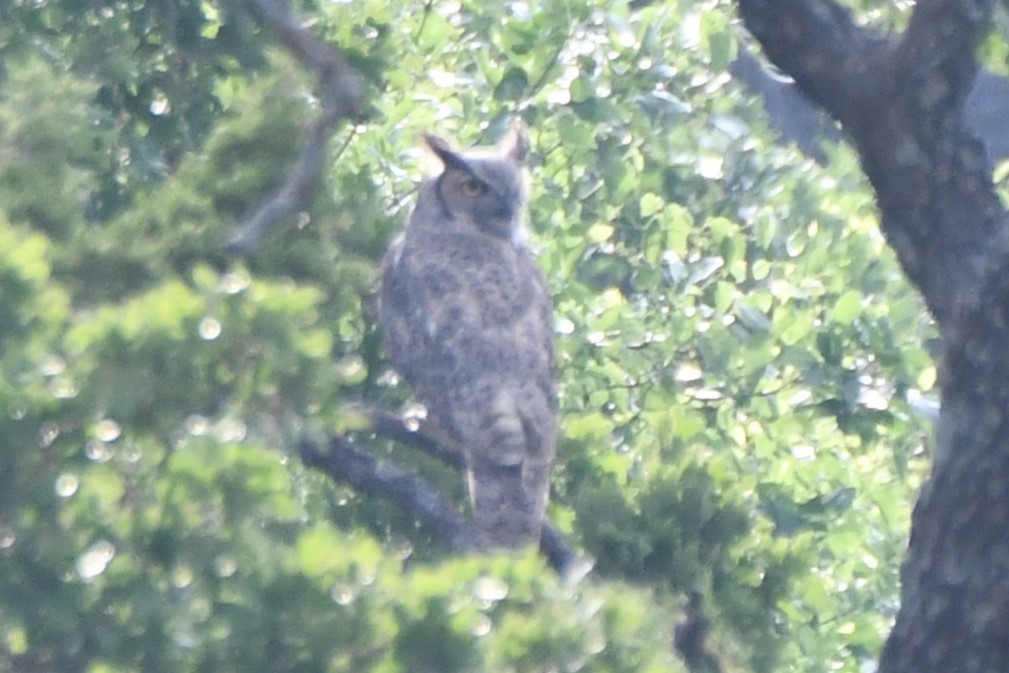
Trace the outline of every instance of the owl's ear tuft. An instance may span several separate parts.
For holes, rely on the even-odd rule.
[[[511,123],[508,130],[498,145],[499,151],[502,157],[508,158],[520,164],[525,164],[530,151],[530,144],[528,134],[528,130],[525,124],[520,118],[516,117]]]
[[[437,136],[424,132],[423,137],[424,142],[431,151],[440,161],[446,169],[453,169],[471,172],[470,168],[462,156],[453,149],[449,142]]]

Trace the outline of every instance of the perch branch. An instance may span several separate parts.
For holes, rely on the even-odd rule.
[[[361,103],[363,88],[357,75],[341,54],[321,41],[309,30],[300,24],[294,14],[279,0],[246,0],[251,7],[274,32],[291,53],[318,75],[317,91],[323,110],[308,131],[304,150],[290,171],[286,182],[277,193],[267,199],[241,224],[226,246],[228,252],[239,254],[249,253],[257,247],[264,234],[277,222],[303,208],[311,194],[325,163],[327,143],[335,127],[345,118],[354,115]]]
[[[462,470],[464,466],[462,450],[439,428],[429,421],[416,421],[416,427],[399,415],[386,410],[371,408],[364,412],[372,424],[372,429],[378,434],[421,450],[451,467]],[[560,572],[570,568],[577,555],[566,543],[561,532],[548,521],[544,520],[541,534],[540,549],[553,568]]]
[[[421,523],[455,550],[472,549],[473,532],[471,522],[460,514],[456,508],[422,478],[356,448],[345,439],[332,436],[327,453],[309,440],[302,440],[301,452],[304,463],[362,492],[389,500],[416,516]],[[430,421],[410,418],[383,409],[366,408],[357,410],[371,423],[371,428],[376,434],[417,449],[453,468],[463,470],[463,452],[443,431]],[[553,568],[559,572],[576,571],[577,554],[568,546],[559,530],[544,520],[539,549]]]
[[[445,464],[461,471],[464,467],[462,450],[452,439],[432,422],[426,419],[406,418],[402,415],[383,409],[370,407],[363,410],[363,414],[371,424],[373,431],[377,434],[402,444],[416,448]]]
[[[301,457],[304,464],[326,474],[335,480],[349,485],[359,492],[389,500],[411,513],[428,529],[455,551],[472,550],[476,535],[471,523],[433,487],[421,478],[389,462],[380,460],[356,448],[346,438],[330,437],[325,452],[312,440],[302,439],[299,446]]]

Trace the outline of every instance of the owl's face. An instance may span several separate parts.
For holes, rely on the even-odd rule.
[[[524,149],[521,138],[506,139],[497,152],[483,151],[456,152],[442,139],[427,135],[424,140],[444,165],[444,172],[435,179],[434,191],[444,212],[455,221],[473,225],[483,232],[496,237],[512,240],[518,236],[522,209],[525,200]]]

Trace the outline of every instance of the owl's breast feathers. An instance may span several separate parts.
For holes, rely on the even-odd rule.
[[[551,299],[545,281],[531,253],[525,246],[477,233],[410,230],[392,246],[386,256],[381,299],[381,322],[389,354],[396,369],[414,388],[423,403],[461,431],[458,408],[484,403],[488,412],[501,405],[514,407],[520,416],[528,416],[526,407],[537,408],[536,416],[545,416],[539,408],[547,404],[552,415],[555,405],[554,361]],[[499,399],[502,389],[509,399],[505,403]],[[542,433],[552,433],[552,419]]]

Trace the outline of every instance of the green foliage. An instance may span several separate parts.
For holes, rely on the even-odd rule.
[[[95,174],[108,169],[110,146],[108,134],[102,127],[105,120],[88,107],[87,102],[93,94],[93,87],[66,74],[54,72],[41,60],[34,59],[9,72],[3,91],[0,113],[0,145],[3,149],[4,162],[0,170],[0,191],[8,217],[15,222],[30,221],[34,227],[53,237],[63,239],[95,206]],[[52,90],[63,92],[60,97],[53,97]]]
[[[773,144],[759,108],[726,74],[738,37],[729,3],[657,3],[637,11],[601,2],[472,3],[300,3],[319,34],[342,49],[373,91],[369,109],[333,141],[328,172],[305,212],[278,227],[252,258],[239,262],[221,252],[236,223],[281,184],[317,107],[309,83],[238,3],[137,1],[16,3],[0,9],[0,44],[5,57],[0,109],[0,669],[115,671],[680,671],[670,642],[686,596],[700,594],[712,627],[709,643],[727,671],[857,671],[875,657],[895,609],[897,572],[928,427],[915,406],[936,382],[925,344],[932,329],[877,231],[871,197],[850,151],[831,147],[828,169]],[[394,408],[410,398],[390,377],[374,324],[378,259],[407,213],[422,168],[416,140],[425,129],[473,143],[493,141],[515,113],[533,130],[531,234],[555,297],[562,422],[550,517],[596,565],[588,579],[558,578],[535,557],[457,558],[426,536],[407,513],[305,472],[289,450],[299,432],[354,427],[346,406],[362,401]],[[362,435],[358,445],[415,468],[464,507],[459,476],[404,448]]]

